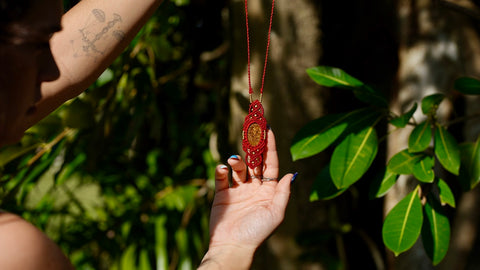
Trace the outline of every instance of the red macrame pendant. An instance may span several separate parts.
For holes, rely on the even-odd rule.
[[[252,169],[261,165],[263,160],[263,155],[266,144],[267,139],[267,135],[266,120],[264,116],[264,110],[260,100],[256,100],[250,104],[249,108],[249,112],[245,119],[243,126],[242,139],[242,147],[246,154],[246,162],[248,166]]]

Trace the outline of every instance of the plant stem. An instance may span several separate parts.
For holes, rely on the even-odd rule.
[[[446,123],[446,125],[447,127],[454,124],[470,120],[474,118],[480,117],[480,112],[478,113],[474,113],[476,114],[469,115],[462,117],[457,118],[450,121]]]

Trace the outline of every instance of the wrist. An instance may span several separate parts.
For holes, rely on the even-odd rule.
[[[205,255],[198,269],[204,270],[209,269],[222,269],[241,270],[250,269],[254,254],[256,250],[256,247],[233,245],[220,245],[216,246],[210,246],[208,251]]]

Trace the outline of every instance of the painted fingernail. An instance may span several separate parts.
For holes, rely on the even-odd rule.
[[[272,130],[271,126],[267,123],[266,127],[267,127],[268,130]]]
[[[224,165],[222,165],[221,164],[220,169],[228,169],[228,166]]]
[[[240,159],[238,155],[233,155],[228,158],[230,159],[234,159],[239,160]]]
[[[291,183],[293,183],[298,175],[298,172],[296,172],[291,179]]]

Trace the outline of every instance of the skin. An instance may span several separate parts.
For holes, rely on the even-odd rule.
[[[68,100],[78,95],[90,85],[127,46],[141,27],[160,4],[162,0],[83,0],[62,17],[62,1],[58,0],[34,1],[30,12],[18,22],[19,29],[28,29],[26,33],[13,42],[0,43],[0,134],[0,147],[18,141],[26,130]],[[284,176],[281,181],[262,182],[258,179],[247,179],[246,164],[239,158],[229,158],[228,162],[232,169],[233,186],[228,185],[229,169],[219,164],[216,170],[216,193],[211,214],[210,230],[211,236],[209,248],[201,264],[200,269],[249,269],[255,250],[273,231],[283,219],[290,192],[291,174]],[[0,269],[50,269],[73,269],[67,258],[55,244],[39,230],[18,216],[0,211]],[[269,130],[267,150],[264,157],[265,165],[251,170],[255,175],[273,178],[278,177],[278,161],[273,132]]]
[[[28,29],[28,32],[35,36],[35,39],[21,38],[18,44],[0,44],[0,58],[2,61],[0,77],[0,145],[18,141],[23,135],[24,131],[23,120],[35,114],[35,103],[41,99],[41,94],[40,90],[42,82],[53,81],[59,77],[59,71],[52,55],[49,45],[49,40],[54,31],[60,29],[60,20],[62,12],[62,6],[60,2],[55,0],[48,0],[45,4],[41,1],[33,1],[34,5],[32,10],[38,10],[41,12],[28,12],[24,18],[18,22],[19,27]]]
[[[290,194],[290,185],[293,174],[287,174],[279,181],[273,181],[263,182],[257,178],[247,180],[247,174],[253,171],[247,172],[247,165],[237,155],[237,158],[229,158],[228,163],[232,169],[232,186],[229,186],[228,178],[229,168],[222,165],[217,166],[215,176],[215,189],[216,193],[213,204],[210,221],[210,239],[209,250],[205,256],[199,269],[249,269],[256,249],[274,230],[282,222]],[[265,161],[262,167],[258,167],[253,170],[254,175],[272,178],[278,178],[278,159],[274,134],[269,129],[267,147],[263,157]]]
[[[18,269],[27,270],[41,269],[62,270],[73,269],[73,267],[65,256],[61,251],[58,246],[45,235],[35,227],[18,216],[8,213],[0,213],[0,269],[9,269],[14,270]]]
[[[18,141],[22,136],[24,131],[42,119],[68,100],[77,96],[90,86],[98,77],[126,47],[149,18],[162,2],[161,0],[95,0],[83,0],[62,16],[62,1],[56,0],[34,1],[31,11],[21,23],[29,29],[38,29],[37,25],[50,30],[49,33],[38,33],[43,41],[41,53],[25,46],[0,46],[0,56],[2,61],[0,83],[0,147]],[[51,37],[52,32],[60,28],[60,23],[62,28]],[[47,43],[51,36],[50,47]]]

